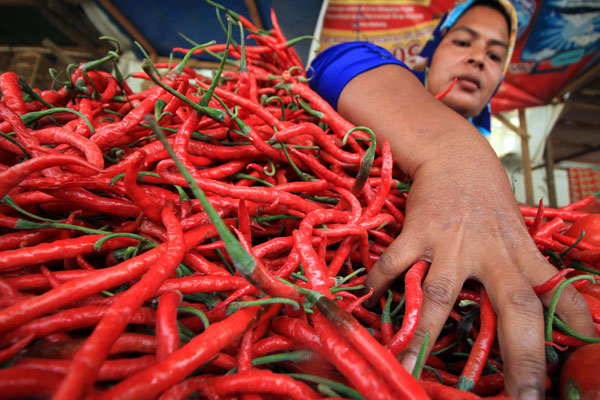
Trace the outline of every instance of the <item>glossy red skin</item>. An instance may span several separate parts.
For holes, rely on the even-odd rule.
[[[593,343],[578,348],[572,353],[567,358],[561,369],[560,388],[560,399],[564,400],[579,399],[583,400],[600,399],[600,343]],[[578,390],[581,397],[570,395]]]
[[[582,230],[586,231],[585,232],[584,241],[596,246],[600,246],[600,214],[591,214],[575,221],[569,229],[564,233],[567,235],[576,238],[580,236]]]
[[[565,235],[575,238],[579,237],[583,229],[585,233],[583,240],[593,245],[600,247],[600,214],[591,214],[582,218],[581,218],[574,222],[572,226],[565,232]],[[600,299],[600,283],[596,282],[596,283],[587,282],[578,288],[580,291],[591,295],[599,299]]]

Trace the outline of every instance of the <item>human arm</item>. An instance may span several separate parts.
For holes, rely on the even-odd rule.
[[[498,335],[505,366],[506,394],[522,398],[540,398],[544,391],[545,370],[542,304],[531,288],[543,282],[556,273],[556,269],[545,260],[529,236],[503,167],[484,137],[466,120],[436,100],[407,69],[396,65],[385,65],[357,75],[343,88],[337,103],[338,112],[353,123],[370,127],[380,140],[388,139],[400,170],[414,178],[406,206],[406,220],[401,233],[370,271],[366,283],[375,290],[371,301],[376,302],[395,279],[418,259],[432,263],[423,284],[424,301],[418,328],[414,338],[403,355],[403,363],[410,371],[426,331],[435,339],[441,330],[464,282],[468,279],[479,280],[485,287],[498,317]],[[558,313],[562,320],[581,333],[594,336],[592,321],[584,299],[570,286],[559,302]],[[541,297],[547,306],[551,294]],[[526,397],[528,389],[537,395]],[[428,351],[436,340],[431,340]]]

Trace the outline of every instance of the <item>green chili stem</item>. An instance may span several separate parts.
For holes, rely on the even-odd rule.
[[[67,112],[72,113],[77,115],[84,120],[89,129],[90,129],[91,133],[96,133],[92,125],[85,115],[79,112],[69,108],[61,107],[55,107],[47,110],[35,111],[20,116],[24,124],[28,124],[36,120],[51,114],[59,112]]]
[[[23,153],[26,159],[30,159],[31,157],[29,153],[23,147],[13,138],[9,135],[3,132],[0,132],[0,136],[4,138],[12,143],[18,147]]]
[[[571,284],[572,282],[585,279],[589,281],[594,282],[593,276],[587,275],[578,275],[570,278],[559,284],[552,298],[549,306],[547,315],[546,319],[545,336],[545,340],[548,342],[552,342],[552,323],[554,316],[556,307],[561,293],[567,285]]]
[[[405,297],[404,295],[398,304],[395,308],[390,314],[391,318],[394,318],[399,312],[402,308],[405,302]]]
[[[439,380],[440,383],[444,383],[443,379],[440,373],[434,368],[430,366],[424,364],[423,369],[433,372]]]
[[[262,179],[248,174],[242,173],[237,173],[233,175],[235,176],[233,177],[240,179],[248,179],[253,180],[262,184],[269,187],[275,186],[271,183]]]
[[[211,84],[208,89],[201,98],[199,104],[202,106],[208,106],[209,103],[214,93],[214,90],[221,75],[225,65],[229,49],[231,38],[231,23],[228,19],[227,37],[226,46],[224,51],[221,60]]]
[[[421,346],[417,357],[417,360],[413,369],[412,374],[413,377],[418,380],[420,377],[422,371],[425,358],[425,350],[426,350],[430,335],[429,332],[426,332]]]
[[[147,117],[147,122],[151,124],[154,131],[159,137],[165,148],[177,166],[177,167],[188,183],[193,194],[201,203],[205,211],[209,216],[224,243],[227,250],[237,270],[243,275],[247,276],[251,275],[256,267],[256,260],[243,248],[241,244],[225,224],[207,198],[204,192],[198,185],[190,173],[178,158],[160,128],[152,119]]]
[[[317,180],[317,179],[306,173],[300,170],[298,166],[294,163],[289,154],[287,150],[287,145],[286,145],[282,143],[281,146],[282,149],[291,166],[298,176],[304,181],[312,181]]]
[[[341,287],[333,287],[330,289],[332,294],[335,293],[342,291],[344,291],[359,290],[364,289],[365,286],[363,285],[355,285],[357,286]]]
[[[561,257],[563,257],[566,255],[582,241],[585,235],[585,230],[581,230],[581,232],[579,238],[570,246],[558,255]]]
[[[284,374],[293,378],[304,380],[316,383],[320,383],[325,384],[332,388],[337,392],[343,395],[343,397],[348,398],[360,400],[365,400],[365,398],[356,390],[338,382],[323,377],[306,374],[296,373],[286,373]]]
[[[557,328],[561,330],[571,336],[582,341],[590,343],[600,343],[600,337],[591,337],[580,334],[576,331],[571,328],[558,318],[559,317],[554,316],[553,320],[553,324],[557,326]]]
[[[240,309],[245,307],[265,305],[276,304],[278,303],[291,305],[295,310],[299,310],[299,304],[295,301],[291,299],[279,297],[268,297],[260,299],[251,301],[242,301],[231,303],[227,308],[227,315],[232,314]]]
[[[343,144],[345,144],[349,135],[353,132],[357,130],[361,130],[367,132],[371,138],[371,142],[361,161],[358,174],[357,175],[352,190],[353,193],[359,193],[362,189],[367,181],[374,160],[376,148],[376,138],[374,132],[370,129],[361,125],[350,130],[346,133],[344,137]]]
[[[224,121],[225,116],[223,111],[216,109],[208,107],[204,107],[196,103],[186,96],[174,89],[170,87],[163,82],[159,79],[155,77],[152,71],[151,65],[154,65],[148,60],[144,60],[142,67],[144,71],[150,78],[153,82],[165,90],[169,93],[191,106],[195,110],[200,113],[209,117],[218,122]]]
[[[364,267],[360,267],[362,268],[359,268],[354,271],[346,276],[342,278],[338,285],[340,285],[348,281],[357,275],[361,273],[366,270]]]
[[[205,313],[198,309],[194,307],[186,306],[179,306],[177,310],[181,313],[189,313],[193,314],[199,318],[203,323],[205,329],[209,328],[210,322]]]
[[[252,366],[256,366],[260,365],[280,362],[284,361],[301,362],[309,361],[313,359],[315,354],[311,351],[307,350],[299,350],[295,351],[273,354],[255,358],[251,362]],[[229,375],[237,372],[238,368],[234,367],[224,375]]]
[[[148,171],[138,171],[138,181],[141,176],[151,176],[155,177],[160,178],[160,175],[156,173]],[[125,176],[125,173],[115,175],[110,182],[110,186],[114,186],[118,180],[119,180]]]
[[[146,243],[151,244],[157,245],[156,243],[149,239],[141,235],[136,234],[132,233],[121,232],[119,233],[115,233],[109,234],[97,240],[93,246],[94,250],[99,251],[103,243],[111,239],[118,237],[128,237],[136,239]]]
[[[580,262],[576,260],[572,260],[570,264],[571,267],[577,269],[585,271],[593,275],[600,276],[600,271],[586,266]]]

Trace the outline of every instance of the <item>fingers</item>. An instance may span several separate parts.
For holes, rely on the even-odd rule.
[[[595,331],[591,314],[587,303],[581,294],[571,285],[567,285],[562,291],[559,296],[556,308],[556,314],[565,324],[579,333],[586,336],[595,336]],[[558,270],[543,259],[539,266],[533,269],[532,276],[529,275],[531,286],[535,286],[545,282],[559,272]],[[551,301],[556,291],[557,286],[555,289],[541,296],[541,300],[544,306],[549,307]],[[561,282],[566,281],[563,278]]]
[[[505,382],[507,395],[521,399],[539,399],[543,398],[546,367],[544,348],[544,326],[542,305],[532,288],[526,277],[514,268],[508,268],[499,266],[490,271],[489,275],[482,279],[497,315],[498,339],[504,365]]]
[[[465,278],[457,267],[453,264],[434,262],[430,267],[422,286],[423,290],[423,302],[418,325],[413,339],[402,354],[400,360],[406,370],[410,372],[414,367],[420,349],[426,334],[429,333],[430,337],[426,351],[426,355],[431,350],[451,311],[457,298]]]
[[[412,243],[414,241],[404,239],[409,235],[403,232],[396,240],[395,239],[373,266],[367,275],[365,286],[373,289],[373,294],[365,303],[365,307],[372,307],[377,305],[379,300],[397,277],[416,261],[420,254],[416,247]]]

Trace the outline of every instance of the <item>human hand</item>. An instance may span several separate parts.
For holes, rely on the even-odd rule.
[[[395,279],[419,259],[432,263],[423,282],[423,303],[418,327],[414,338],[401,355],[401,361],[408,371],[412,370],[426,331],[430,334],[428,354],[443,327],[465,281],[470,278],[481,282],[486,289],[498,318],[498,339],[503,360],[507,395],[524,399],[543,398],[546,369],[544,349],[544,325],[542,304],[548,306],[552,293],[545,294],[540,300],[531,289],[556,274],[557,270],[541,254],[530,237],[503,170],[497,169],[495,160],[485,160],[486,154],[479,154],[483,159],[453,154],[449,164],[443,155],[417,169],[406,207],[406,220],[401,233],[373,267],[367,277],[366,285],[375,289],[370,303],[375,304]],[[573,287],[569,286],[562,292],[556,312],[565,323],[584,335],[595,336],[590,313],[584,300]]]

